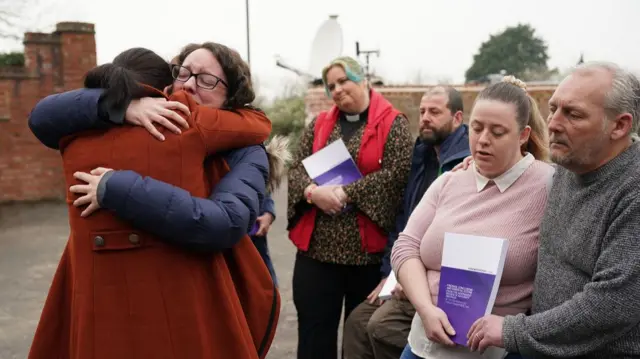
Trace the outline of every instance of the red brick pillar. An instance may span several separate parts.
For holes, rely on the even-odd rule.
[[[55,33],[60,37],[61,47],[63,80],[65,89],[72,89],[82,87],[85,74],[97,65],[96,58],[96,47],[94,25],[92,24],[75,22],[63,22],[57,24]]]
[[[56,31],[50,34],[40,33],[26,33],[24,38],[25,54],[25,66],[16,68],[0,68],[0,202],[63,198],[66,191],[59,152],[45,147],[34,137],[28,127],[28,116],[31,110],[40,99],[53,93],[82,87],[84,74],[96,65],[94,28],[92,24],[67,22],[57,24]]]

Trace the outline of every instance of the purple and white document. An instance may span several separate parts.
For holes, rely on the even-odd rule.
[[[249,236],[254,236],[258,232],[259,228],[260,227],[258,222],[256,221],[248,233]]]
[[[456,343],[466,347],[467,341],[466,335],[472,324],[478,319],[491,313],[494,305],[503,270],[508,247],[508,243],[505,239],[450,233],[445,233],[437,306],[445,312],[456,333],[451,339]]]
[[[302,163],[307,173],[316,184],[321,185],[347,185],[363,177],[347,149],[342,139],[340,139],[330,144],[303,160]]]

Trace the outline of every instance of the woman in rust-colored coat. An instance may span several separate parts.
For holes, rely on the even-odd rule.
[[[221,217],[242,216],[245,211],[237,210],[242,201],[232,197],[232,185],[225,176],[234,162],[233,157],[212,156],[203,167],[206,156],[218,151],[258,144],[265,140],[270,132],[270,122],[261,112],[248,108],[227,111],[198,105],[199,98],[186,89],[172,94],[169,99],[187,106],[191,116],[184,116],[190,128],[179,135],[163,131],[164,141],[156,141],[143,128],[126,126],[76,133],[59,142],[67,184],[88,192],[93,180],[99,179],[101,189],[100,210],[89,216],[76,194],[67,192],[71,233],[53,281],[32,346],[29,358],[91,359],[130,358],[264,358],[272,340],[279,312],[279,295],[259,254],[245,233],[252,221],[241,221],[240,242],[229,239],[238,233],[209,231],[208,236],[221,243],[206,245],[191,227],[224,228],[208,225]],[[134,98],[164,95],[134,82],[126,83]],[[30,126],[36,135],[46,132],[46,126],[38,122],[40,112],[34,110],[30,118]],[[219,197],[215,210],[205,208],[203,200],[210,194],[213,185]],[[150,58],[135,58],[144,49],[134,49],[121,59],[150,65]],[[121,65],[108,71],[113,78],[125,78],[133,75]],[[123,170],[93,172],[96,176],[82,177],[78,173],[105,166]],[[165,86],[135,76],[136,80],[160,89]],[[191,206],[190,220],[179,210]],[[118,107],[118,96],[110,96],[112,106]],[[155,72],[156,78],[166,80],[167,73]],[[88,185],[78,185],[78,178],[89,180]],[[76,92],[67,98],[77,99],[82,97]]]

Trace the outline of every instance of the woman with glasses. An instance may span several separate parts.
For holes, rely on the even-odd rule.
[[[124,124],[130,124],[144,127],[159,140],[164,141],[163,128],[178,134],[187,127],[187,123],[179,113],[189,113],[189,109],[182,103],[159,97],[121,98],[120,94],[99,89],[89,89],[85,88],[49,96],[37,103],[30,115],[29,124],[34,135],[49,148],[58,149],[60,141],[64,138],[84,131],[105,129]],[[182,90],[189,94],[197,104],[209,107],[233,110],[251,108],[249,104],[255,97],[252,86],[249,68],[236,51],[217,43],[187,45],[173,61],[171,74],[174,80],[165,89],[167,93]],[[204,212],[224,217],[226,226],[214,226],[208,221],[193,224],[186,228],[193,238],[201,238],[203,248],[229,248],[243,236],[259,214],[259,205],[265,196],[265,178],[268,173],[268,161],[264,146],[257,145],[236,150],[224,155],[229,164],[238,163],[224,179],[242,192],[234,193],[233,205],[227,201],[222,201],[221,194],[214,191],[209,201],[202,202]],[[109,184],[119,182],[129,172],[123,171],[111,171],[105,175],[86,174],[86,178],[90,183],[82,190],[92,205],[92,210],[99,208],[99,203],[110,196],[124,195],[124,189]],[[116,215],[127,218],[143,208],[135,207],[113,209]],[[153,202],[153,194],[144,192],[141,187],[140,193],[130,193],[131,196],[141,195],[139,206]],[[222,216],[218,211],[219,205],[233,212]],[[182,237],[184,233],[162,233],[167,239],[176,236]],[[133,225],[146,225],[133,218]],[[188,200],[198,202],[195,197]],[[219,232],[212,236],[212,231]],[[226,239],[222,244],[221,237]],[[85,216],[92,212],[86,211]]]
[[[187,130],[180,136],[166,136],[166,144],[153,141],[129,141],[130,146],[115,147],[109,140],[84,146],[83,136],[104,135],[117,142],[132,128],[117,127],[107,131],[77,132],[94,128],[110,129],[103,124],[118,114],[133,112],[149,116],[143,109],[165,108],[147,104],[167,104],[163,97],[123,96],[123,92],[98,89],[83,89],[48,97],[40,102],[32,112],[28,123],[37,137],[56,148],[60,142],[66,168],[104,158],[105,150],[116,164],[148,157],[153,165],[137,167],[139,173],[179,177],[190,191],[129,171],[106,171],[99,169],[88,173],[74,172],[74,177],[88,183],[71,187],[70,191],[84,196],[75,200],[69,195],[72,235],[78,235],[73,224],[82,229],[114,215],[136,230],[119,236],[106,225],[97,229],[102,232],[85,238],[92,251],[93,263],[79,257],[80,253],[67,247],[50,292],[74,293],[73,300],[50,294],[29,358],[49,358],[53,350],[62,357],[83,358],[116,357],[130,357],[213,358],[224,353],[240,358],[263,358],[273,337],[279,306],[277,290],[260,282],[269,274],[260,257],[245,234],[255,219],[264,191],[268,165],[263,147],[254,146],[209,159],[202,169],[203,158],[187,157],[175,164],[178,154],[195,150],[193,131]],[[237,121],[253,110],[244,105],[254,99],[249,70],[236,52],[218,44],[208,43],[201,46],[187,47],[181,54],[185,68],[198,67],[197,77],[191,76],[184,82],[170,80],[178,76],[176,70],[169,71],[167,64],[147,69],[153,62],[145,61],[139,64],[140,71],[166,73],[177,100],[172,106],[183,109],[185,101],[194,116],[206,107],[194,104],[228,107],[234,111],[218,111],[218,116]],[[132,296],[159,288],[162,296],[152,299],[146,305]],[[209,200],[192,188],[203,185],[215,188]],[[216,128],[190,120],[203,137]],[[122,67],[123,76],[135,77],[135,82],[145,82],[138,72]],[[85,205],[84,216],[101,206],[108,210],[82,220],[80,212]],[[143,262],[154,249],[165,262]],[[149,277],[149,265],[154,266],[158,282],[141,280]],[[83,274],[92,275],[96,282],[90,285],[80,280]],[[202,74],[208,74],[220,78],[213,87]],[[218,178],[227,171],[227,164],[234,169],[218,182]],[[206,86],[211,93],[200,92],[199,84]],[[155,337],[158,341],[151,343],[140,339]],[[76,309],[67,311],[69,299]],[[56,320],[56,316],[72,318],[67,321]],[[200,293],[191,301],[188,293]],[[108,325],[98,326],[97,317]],[[95,295],[99,287],[105,296]],[[131,325],[123,326],[122,320],[129,320]],[[71,173],[67,173],[67,181],[72,183]],[[156,237],[165,243],[153,243]],[[219,328],[213,337],[211,328]],[[138,86],[130,81],[129,88]],[[159,315],[150,315],[155,309]],[[119,264],[106,267],[106,263]]]

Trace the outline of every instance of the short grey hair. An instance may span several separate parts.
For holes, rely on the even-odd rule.
[[[587,71],[595,69],[602,69],[612,73],[612,85],[610,91],[606,94],[605,101],[605,111],[610,115],[616,116],[625,113],[630,113],[632,116],[632,123],[631,136],[638,134],[640,115],[640,81],[636,75],[614,63],[608,62],[587,62],[576,67],[574,71]]]

